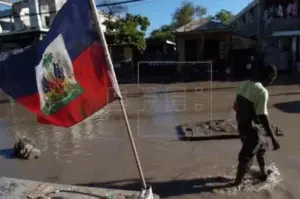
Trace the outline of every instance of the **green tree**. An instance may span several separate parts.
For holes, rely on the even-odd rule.
[[[175,36],[173,32],[174,30],[175,29],[173,24],[169,24],[171,25],[164,25],[162,26],[158,29],[153,30],[150,35],[150,39],[157,41],[164,41],[166,40],[175,41]]]
[[[232,12],[228,11],[229,10],[222,9],[213,16],[210,16],[210,19],[223,23],[223,24],[227,24],[234,15],[233,16]]]
[[[186,0],[184,0],[181,4],[179,8],[177,8],[173,14],[173,22],[176,26],[177,28],[187,24],[196,19],[200,19],[204,17],[207,13],[207,8],[201,5],[195,5],[192,1]]]
[[[137,49],[141,51],[145,50],[146,46],[145,35],[147,29],[150,25],[150,23],[147,17],[144,17],[140,15],[133,15],[128,13],[125,17],[119,19],[114,21],[107,20],[102,24],[106,25],[107,30],[106,32],[106,36],[110,38],[110,44],[131,44],[137,47]]]

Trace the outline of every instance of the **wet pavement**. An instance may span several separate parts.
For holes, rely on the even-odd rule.
[[[234,87],[223,90],[212,90],[199,89],[199,83],[183,84],[153,85],[142,85],[138,88],[134,85],[122,86],[125,99],[125,103],[130,122],[135,138],[143,169],[148,182],[153,186],[153,191],[163,198],[224,198],[224,196],[209,192],[197,185],[212,181],[220,180],[212,177],[225,174],[234,173],[237,159],[237,155],[241,146],[239,140],[230,140],[187,142],[180,141],[175,126],[188,122],[221,118],[226,119],[234,117],[231,107],[234,97]],[[0,139],[0,175],[3,176],[50,182],[118,188],[135,190],[141,188],[138,172],[136,167],[119,104],[115,102],[82,123],[68,129],[37,124],[34,116],[19,105],[12,102],[7,102],[3,94],[0,106],[0,126],[1,130]],[[272,122],[279,126],[285,133],[285,137],[279,138],[283,148],[277,152],[269,152],[269,162],[274,162],[279,169],[283,178],[282,182],[273,190],[256,193],[242,193],[234,198],[298,198],[299,194],[298,185],[300,181],[300,149],[297,123],[300,115],[298,86],[276,86],[271,88],[270,111]],[[17,136],[25,136],[33,138],[43,153],[40,159],[27,161],[10,158],[10,150]],[[208,175],[213,178],[204,178]]]

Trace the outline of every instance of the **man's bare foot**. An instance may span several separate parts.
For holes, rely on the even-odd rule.
[[[268,176],[267,174],[263,174],[259,176],[260,181],[262,181],[263,182],[267,180]]]
[[[260,180],[264,182],[265,181],[266,181],[268,177],[273,171],[269,169],[266,173],[260,175],[259,178]]]
[[[233,186],[237,186],[241,185],[242,181],[238,180],[236,180],[233,182]]]

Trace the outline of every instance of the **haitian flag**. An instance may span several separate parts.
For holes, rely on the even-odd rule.
[[[38,122],[65,127],[69,127],[85,119],[108,104],[120,97],[115,77],[110,69],[104,53],[104,45],[101,41],[97,29],[97,25],[91,5],[88,0],[68,0],[56,16],[47,35],[43,40],[27,49],[23,52],[12,56],[0,63],[0,85],[4,91],[6,93],[29,110],[37,115]]]

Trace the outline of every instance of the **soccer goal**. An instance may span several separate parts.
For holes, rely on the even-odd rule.
[[[178,82],[197,81],[213,81],[214,73],[217,71],[214,71],[212,61],[140,61],[137,65],[136,74],[137,84],[150,82],[153,83],[157,82],[158,83],[166,81]]]
[[[138,136],[156,138],[173,138],[179,136],[175,133],[174,135],[174,126],[181,123],[174,118],[181,117],[187,117],[189,120],[194,118],[197,120],[204,115],[206,119],[211,120],[212,118],[213,82],[214,72],[212,62],[208,61],[207,62],[199,61],[192,62],[174,61],[142,61],[137,64],[136,77],[138,86],[143,93],[143,106],[137,109],[137,126]],[[150,113],[152,117],[152,125],[149,125],[147,117]],[[158,84],[165,82],[168,84]]]

